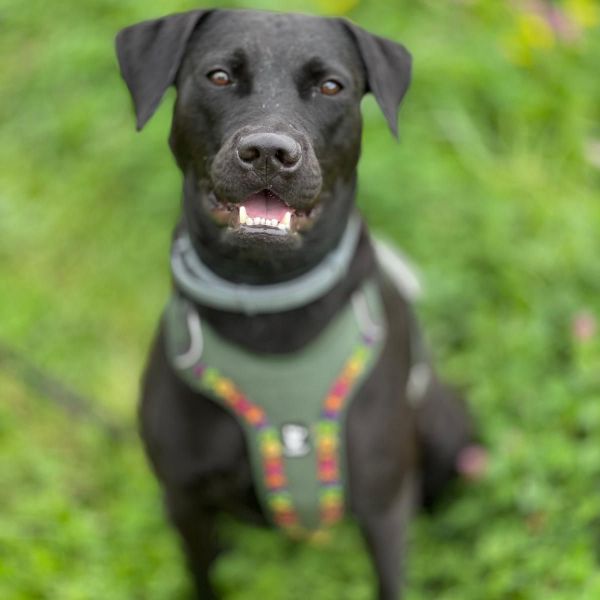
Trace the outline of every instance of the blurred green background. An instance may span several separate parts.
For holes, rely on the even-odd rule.
[[[487,476],[479,484],[458,484],[435,515],[420,515],[411,530],[408,599],[600,599],[600,341],[595,324],[600,311],[600,9],[597,1],[379,0],[241,1],[222,6],[294,10],[349,17],[370,30],[403,42],[414,54],[414,83],[400,114],[401,144],[394,143],[372,98],[364,99],[365,141],[360,170],[360,206],[373,227],[396,241],[421,267],[428,292],[419,310],[443,373],[466,390],[491,456]],[[184,599],[189,589],[175,537],[163,518],[159,490],[146,465],[135,431],[135,408],[139,376],[156,320],[169,292],[168,253],[170,230],[178,213],[180,179],[166,145],[173,91],[144,131],[136,135],[130,101],[117,69],[112,42],[117,29],[137,21],[196,6],[188,1],[76,0],[0,0],[0,597],[8,599]],[[223,531],[236,548],[220,560],[213,575],[227,599],[369,599],[372,574],[354,527],[345,526],[323,547],[295,546],[275,533],[224,522]],[[56,403],[66,395],[48,384],[47,374],[94,401],[87,413]]]

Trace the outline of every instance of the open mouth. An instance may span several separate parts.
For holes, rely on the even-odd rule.
[[[216,222],[231,229],[251,233],[257,232],[284,235],[305,231],[310,228],[317,212],[317,208],[303,209],[295,209],[284,202],[279,196],[268,190],[262,190],[247,197],[239,203],[224,203],[214,198],[211,211]]]
[[[238,214],[239,225],[247,228],[264,227],[275,228],[284,232],[291,231],[291,225],[293,209],[289,207],[276,195],[266,190],[249,196],[239,205]]]

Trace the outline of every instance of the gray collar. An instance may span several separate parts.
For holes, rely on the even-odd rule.
[[[279,312],[294,309],[305,305],[323,296],[345,277],[356,249],[361,229],[361,218],[354,212],[348,221],[346,229],[337,247],[324,258],[318,265],[308,272],[290,281],[266,285],[251,285],[234,283],[220,277],[199,260],[186,231],[174,240],[171,255],[171,269],[176,284],[192,299],[202,305],[225,310],[250,314]]]

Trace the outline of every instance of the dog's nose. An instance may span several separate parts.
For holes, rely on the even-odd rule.
[[[301,147],[294,139],[287,135],[270,133],[254,133],[241,138],[238,144],[237,153],[239,160],[244,167],[252,167],[258,170],[270,169],[272,173],[283,171],[293,171],[299,164],[302,157]]]

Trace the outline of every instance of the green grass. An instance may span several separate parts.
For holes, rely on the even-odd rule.
[[[586,156],[586,146],[600,138],[600,30],[589,22],[578,41],[560,44],[509,2],[311,0],[309,4],[287,1],[289,9],[331,14],[343,11],[366,28],[404,42],[414,54],[414,83],[400,115],[401,144],[394,143],[372,98],[364,101],[365,139],[360,171],[360,206],[373,227],[397,241],[422,269],[429,293],[419,309],[444,374],[465,388],[491,454],[489,472],[481,484],[457,486],[436,515],[419,517],[412,530],[408,599],[473,600],[594,600],[600,597],[600,338],[579,339],[572,333],[572,320],[583,311],[600,316],[600,172]],[[129,98],[117,72],[112,38],[120,26],[194,5],[188,2],[90,0],[84,3],[1,0],[0,11],[0,340],[98,403],[98,409],[131,433],[116,443],[95,422],[72,415],[32,389],[9,363],[0,363],[0,597],[14,599],[184,598],[189,589],[174,535],[164,521],[159,493],[135,435],[135,406],[139,375],[158,314],[169,293],[168,252],[170,229],[178,212],[180,179],[166,146],[172,92],[142,134],[135,134]],[[235,544],[214,569],[216,582],[230,599],[370,599],[371,573],[354,527],[342,527],[326,547],[296,546],[275,533],[223,522],[223,531]],[[566,0],[561,5],[585,17],[593,2]],[[275,8],[280,3],[258,2],[253,7]]]

